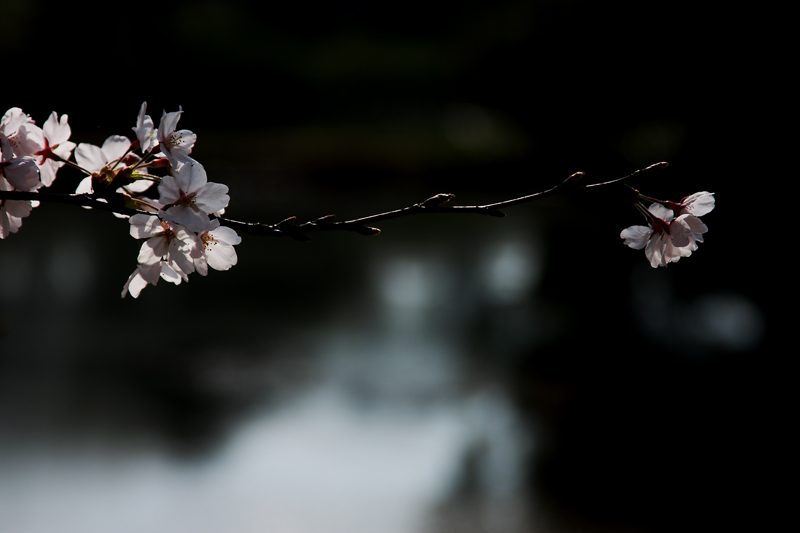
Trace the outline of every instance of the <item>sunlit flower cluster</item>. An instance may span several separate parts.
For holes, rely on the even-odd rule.
[[[158,129],[147,111],[147,105],[143,102],[133,129],[136,138],[133,142],[126,136],[112,135],[100,146],[68,141],[71,134],[67,116],[53,112],[41,128],[19,108],[8,109],[0,123],[0,191],[33,192],[52,185],[60,168],[68,164],[86,175],[74,192],[89,199],[135,209],[141,213],[130,217],[130,235],[142,241],[137,267],[124,285],[122,296],[129,294],[136,298],[144,287],[161,279],[177,284],[188,280],[188,275],[195,271],[205,276],[210,268],[226,271],[238,262],[234,247],[242,241],[233,229],[220,225],[219,218],[229,204],[228,187],[222,184],[209,182],[204,167],[190,156],[198,136],[188,130],[176,130],[183,111],[163,113]],[[18,231],[23,221],[39,203],[34,200],[0,199],[0,239]],[[166,169],[168,173],[160,176],[157,169]],[[158,197],[147,192],[157,188]]]
[[[647,258],[653,268],[661,267],[689,256],[698,249],[698,243],[703,242],[703,234],[708,231],[707,226],[698,218],[712,211],[715,204],[713,193],[702,191],[686,197],[680,202],[659,201],[637,194],[637,201],[635,205],[648,221],[648,226],[632,226],[622,231],[620,236],[629,247],[636,249],[644,249]],[[638,199],[652,200],[653,202],[646,210]]]

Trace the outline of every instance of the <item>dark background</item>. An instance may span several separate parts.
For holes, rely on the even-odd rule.
[[[771,475],[777,470],[772,423],[781,390],[773,295],[783,285],[767,242],[765,180],[775,179],[776,99],[771,73],[778,58],[771,40],[769,14],[731,7],[716,9],[694,3],[605,3],[558,1],[441,4],[411,1],[400,4],[295,2],[278,5],[233,0],[109,5],[2,0],[4,70],[1,105],[21,108],[42,124],[52,110],[69,115],[74,141],[100,144],[110,134],[128,134],[143,100],[157,123],[162,111],[185,110],[180,126],[199,134],[193,156],[206,166],[210,180],[230,186],[230,218],[273,223],[293,214],[304,220],[331,213],[347,219],[412,204],[440,192],[455,192],[457,204],[489,203],[545,189],[580,170],[593,182],[616,178],[661,160],[671,164],[660,176],[631,184],[649,196],[674,200],[701,190],[715,191],[719,207],[703,218],[710,229],[697,253],[666,269],[650,270],[643,253],[622,246],[619,231],[642,221],[632,208],[613,196],[587,194],[509,208],[506,219],[424,217],[386,222],[379,238],[320,233],[308,244],[243,236],[237,267],[178,286],[147,287],[138,300],[117,298],[127,276],[135,267],[136,246],[125,223],[100,213],[42,204],[0,248],[5,293],[0,299],[0,451],[37,438],[70,440],[90,428],[101,436],[155,432],[181,457],[201,457],[224,445],[227,428],[255,402],[287,388],[280,366],[246,392],[202,390],[190,381],[198,367],[219,362],[207,352],[217,346],[232,366],[245,370],[285,356],[302,360],[309,332],[348,320],[370,322],[366,262],[399,253],[442,253],[453,259],[445,277],[468,291],[467,268],[480,244],[515,236],[538,236],[541,273],[524,297],[507,306],[476,305],[454,334],[468,382],[490,380],[507,395],[520,419],[543,434],[520,493],[535,492],[549,524],[519,523],[514,531],[637,531],[720,530],[764,518]],[[470,486],[468,457],[462,484],[451,495],[456,515],[482,496]],[[52,189],[71,193],[81,176],[62,171]],[[437,307],[437,321],[458,312],[458,302]],[[91,251],[89,260],[69,252],[75,242]]]

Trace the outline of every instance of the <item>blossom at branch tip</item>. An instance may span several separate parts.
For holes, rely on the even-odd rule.
[[[159,147],[174,168],[183,163],[191,161],[189,155],[192,150],[197,137],[194,133],[189,130],[180,130],[176,131],[176,127],[182,113],[182,109],[180,107],[178,112],[167,113],[164,110],[157,132]]]
[[[652,216],[648,226],[632,226],[622,231],[620,237],[624,239],[624,244],[634,249],[644,249],[647,258],[653,268],[664,266],[671,262],[676,262],[682,257],[689,257],[697,248],[697,242],[703,242],[702,236],[708,229],[698,218],[690,214],[684,214],[674,219],[673,211],[655,202],[648,209]]]
[[[158,141],[158,130],[154,128],[154,123],[151,117],[145,114],[148,103],[144,102],[141,107],[137,120],[136,126],[132,128],[137,136],[142,152],[146,153],[154,147]]]
[[[208,213],[218,212],[227,206],[230,198],[227,193],[229,188],[223,184],[207,182],[207,175],[202,165],[196,161],[190,159],[185,163],[180,163],[177,168],[172,168],[172,175],[163,177],[158,187],[160,195],[160,202],[167,207],[163,217],[186,227],[191,231],[200,233],[206,230],[209,223]]]

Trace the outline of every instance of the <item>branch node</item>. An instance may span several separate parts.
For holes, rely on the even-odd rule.
[[[668,162],[660,162],[649,166],[642,171],[643,172],[648,172],[652,171],[656,174],[660,173],[663,170],[668,166]]]
[[[311,223],[318,224],[327,224],[331,222],[334,217],[335,219],[336,214],[330,214],[318,218]]]
[[[576,172],[571,175],[562,182],[561,186],[574,186],[578,185],[581,180],[585,177],[585,173],[581,172]]]
[[[296,220],[296,216],[292,216],[290,217],[285,219],[281,221],[274,225],[276,228],[280,228],[282,229],[293,224]]]
[[[417,205],[424,208],[429,207],[436,207],[442,205],[446,203],[455,197],[455,195],[450,193],[440,193],[426,200],[420,204]]]

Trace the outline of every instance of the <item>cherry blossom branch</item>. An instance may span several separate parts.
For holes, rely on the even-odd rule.
[[[586,174],[580,172],[574,173],[561,183],[547,190],[516,198],[489,204],[470,206],[446,206],[442,205],[454,198],[454,194],[438,194],[420,203],[395,210],[350,220],[333,222],[334,215],[328,215],[296,225],[296,217],[290,217],[275,224],[254,223],[239,221],[223,217],[217,217],[222,225],[227,226],[235,230],[258,236],[285,236],[301,241],[311,240],[307,233],[327,231],[348,231],[370,236],[380,234],[381,230],[369,225],[396,218],[426,214],[476,214],[502,218],[506,215],[501,209],[546,198],[558,194],[611,186],[645,174],[656,174],[667,166],[667,162],[660,162],[634,172],[626,176],[605,182],[585,185],[580,184]],[[0,199],[52,202],[74,205],[130,216],[147,212],[120,205],[113,205],[85,194],[64,194],[34,191],[0,191]]]
[[[129,218],[129,235],[141,242],[136,268],[124,285],[121,296],[138,297],[143,288],[161,279],[177,285],[189,281],[189,273],[208,274],[209,269],[226,272],[239,261],[234,247],[242,242],[238,232],[261,236],[286,236],[302,242],[311,240],[310,233],[325,231],[349,231],[364,235],[378,235],[382,231],[373,225],[395,218],[428,214],[474,214],[504,218],[504,209],[559,194],[603,190],[609,197],[630,201],[646,218],[648,226],[629,226],[619,235],[630,248],[643,249],[653,268],[670,264],[694,253],[708,228],[697,218],[714,209],[714,194],[703,190],[676,202],[654,200],[623,182],[642,175],[655,175],[668,165],[661,162],[610,181],[586,185],[581,171],[547,190],[512,199],[481,205],[445,206],[455,195],[440,193],[416,204],[390,211],[338,222],[332,213],[300,224],[294,215],[276,224],[242,222],[221,216],[229,206],[228,186],[210,181],[202,164],[190,156],[198,136],[190,130],[176,128],[183,111],[163,112],[157,129],[143,102],[133,129],[137,140],[121,135],[110,135],[101,146],[70,141],[71,131],[66,116],[53,112],[41,127],[18,107],[9,108],[0,121],[0,240],[18,231],[35,206],[43,202],[55,202],[109,212]],[[53,193],[47,188],[55,181],[57,170],[67,164],[85,175],[73,194]],[[166,170],[163,176],[151,172],[160,167]],[[157,183],[158,198],[150,198],[151,193]],[[646,210],[641,200],[653,202]]]

